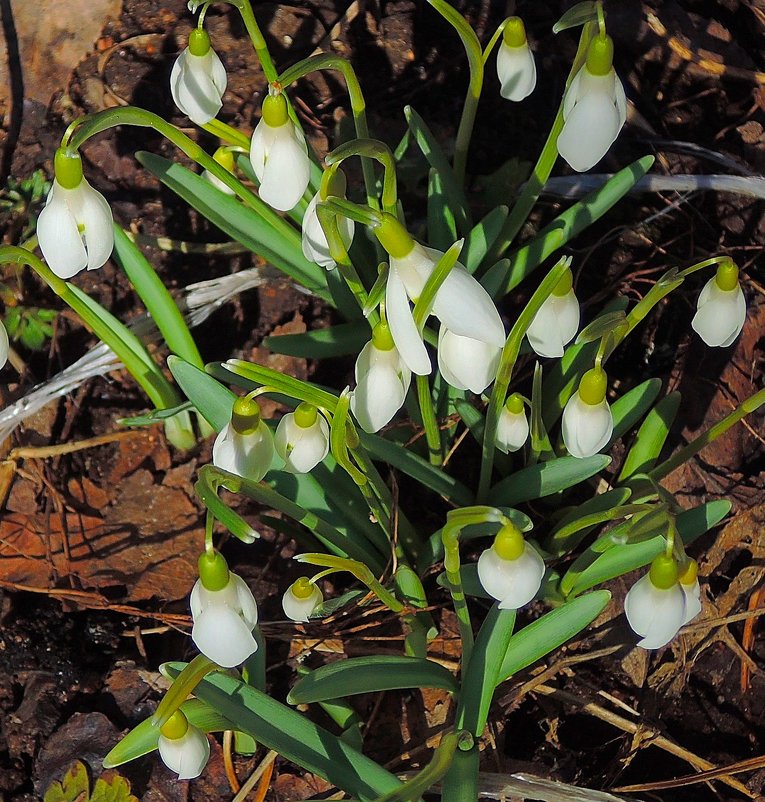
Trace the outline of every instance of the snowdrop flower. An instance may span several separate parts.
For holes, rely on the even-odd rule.
[[[529,434],[529,423],[525,413],[525,408],[523,399],[518,393],[514,393],[509,396],[504,405],[498,421],[495,439],[496,447],[504,453],[519,451],[527,441]]]
[[[479,579],[484,589],[489,595],[498,600],[500,609],[518,609],[532,600],[540,588],[545,569],[544,562],[537,552],[525,542],[523,536],[514,524],[507,522],[499,531],[492,546],[480,555],[477,567]]]
[[[473,338],[457,335],[442,324],[439,331],[438,348],[437,354],[439,370],[449,385],[461,390],[470,390],[477,394],[482,393],[495,379],[502,349],[494,344]]]
[[[411,372],[404,362],[394,344],[391,332],[387,324],[381,321],[373,330],[372,339],[365,345],[356,361],[355,368],[356,387],[351,396],[350,408],[364,432],[375,433],[388,423],[403,405],[411,380]]]
[[[708,281],[700,294],[697,304],[697,311],[691,323],[692,327],[701,337],[708,346],[728,347],[741,332],[746,319],[746,305],[744,296],[738,280],[738,269],[732,261],[726,261],[718,266],[716,276]]]
[[[290,619],[296,622],[307,623],[311,615],[317,606],[322,603],[323,597],[320,589],[306,577],[301,577],[294,582],[285,593],[282,599],[282,604],[285,615]]]
[[[654,559],[648,572],[631,587],[625,598],[624,606],[629,625],[642,639],[637,644],[646,649],[659,649],[675,637],[680,628],[694,618],[701,610],[698,587],[696,561],[689,560],[681,578],[675,558],[662,553]]]
[[[233,174],[234,170],[234,155],[228,148],[220,147],[214,153],[213,158],[219,165],[229,172]],[[226,195],[233,196],[237,193],[209,170],[205,169],[202,173],[202,177]]]
[[[191,591],[190,604],[193,621],[192,639],[201,653],[222,667],[230,668],[240,664],[256,651],[258,646],[252,632],[258,620],[257,604],[249,588],[241,577],[229,571],[225,559],[217,552],[205,552],[199,559],[200,578]]]
[[[274,438],[275,451],[285,462],[284,470],[293,473],[308,473],[327,456],[329,449],[329,427],[326,420],[313,405],[303,402],[297,408],[294,413],[285,414],[278,424]]]
[[[175,711],[168,721],[161,727],[158,742],[158,749],[161,759],[170,770],[178,774],[180,780],[197,778],[202,772],[208,761],[210,753],[210,746],[206,735],[196,727],[190,724],[184,713],[180,709]]]
[[[613,52],[613,41],[608,35],[598,35],[590,42],[586,62],[575,76],[565,94],[563,107],[564,125],[557,141],[558,151],[573,169],[579,172],[587,171],[601,160],[617,137],[626,119],[626,99],[623,87],[612,66]]]
[[[318,203],[330,196],[345,198],[346,188],[346,179],[344,173],[340,170],[333,172],[328,170],[324,173],[320,189],[310,201],[302,220],[302,248],[305,258],[328,270],[332,269],[337,265],[330,253],[329,245],[325,234],[318,217],[317,210]],[[337,215],[337,224],[340,237],[347,251],[353,239],[355,226],[354,221],[342,215]]]
[[[527,41],[525,27],[520,17],[511,17],[507,20],[503,33],[502,41],[497,54],[497,74],[501,84],[500,94],[503,98],[513,101],[520,101],[527,97],[535,88],[537,76],[534,58]]]
[[[310,164],[305,139],[300,129],[289,119],[286,99],[282,93],[272,87],[270,91],[277,91],[265,98],[262,108],[262,116],[251,138],[250,157],[253,169],[260,183],[259,192],[261,198],[276,210],[288,211],[298,204],[307,188],[310,176]]]
[[[83,176],[81,159],[78,153],[68,153],[64,147],[56,151],[54,162],[54,180],[44,208],[40,213],[37,225],[37,232],[40,249],[51,270],[60,278],[68,279],[85,268],[91,270],[99,268],[106,262],[111,254],[114,242],[113,219],[110,207],[104,197],[89,184]]]
[[[577,392],[569,400],[564,408],[562,420],[562,434],[565,446],[572,456],[582,458],[594,455],[610,441],[613,431],[613,419],[610,407],[605,398],[607,386],[607,376],[601,368],[596,367],[587,371],[582,378]]]
[[[190,33],[188,47],[182,51],[172,68],[170,83],[172,97],[178,108],[197,125],[204,125],[217,116],[222,106],[222,97],[227,87],[227,76],[222,62],[211,46],[210,37],[203,28],[196,28]]]
[[[1,319],[0,321],[0,370],[4,367],[7,362],[10,348],[9,337],[6,329]]]
[[[260,481],[270,468],[274,452],[273,434],[261,418],[259,406],[255,400],[245,396],[234,401],[231,421],[219,432],[213,445],[212,460],[216,467],[250,480]]]
[[[526,332],[530,345],[539,356],[548,357],[563,357],[565,347],[576,335],[580,320],[580,307],[572,287],[573,281],[571,270],[567,269],[552,293],[543,303]]]
[[[419,375],[428,375],[432,368],[426,348],[414,321],[409,302],[417,300],[442,253],[415,242],[396,218],[389,214],[384,214],[382,224],[373,231],[390,257],[390,270],[386,287],[386,312],[392,336],[402,358],[411,371]],[[482,286],[458,261],[439,288],[434,299],[432,311],[452,335],[477,341],[487,346],[483,351],[485,361],[491,347],[501,349],[505,342],[504,327],[494,302]],[[463,371],[465,342],[453,341],[446,346],[449,353],[445,367],[450,377],[466,386],[465,377],[479,383],[475,376],[464,375],[461,380],[459,376]],[[482,347],[468,344],[471,349]],[[455,362],[454,353],[460,354]]]

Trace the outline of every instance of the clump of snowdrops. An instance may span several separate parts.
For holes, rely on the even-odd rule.
[[[660,380],[649,379],[619,396],[609,392],[607,361],[661,299],[705,270],[692,327],[710,347],[729,347],[745,324],[746,310],[737,267],[728,257],[714,257],[684,269],[672,267],[635,306],[617,297],[582,328],[570,257],[561,254],[566,243],[617,203],[653,164],[649,156],[630,164],[519,246],[515,242],[559,156],[575,171],[588,171],[604,157],[626,121],[626,94],[613,66],[613,46],[600,2],[580,2],[559,21],[555,31],[580,29],[579,46],[557,114],[532,174],[519,193],[478,220],[472,216],[467,156],[486,71],[495,67],[502,97],[519,104],[536,88],[536,60],[520,17],[505,19],[483,49],[470,25],[444,0],[429,0],[463,42],[471,74],[451,159],[413,108],[404,109],[409,131],[399,144],[374,139],[368,130],[363,93],[350,62],[330,53],[311,56],[279,74],[247,0],[228,0],[240,12],[269,84],[254,132],[237,130],[218,118],[228,77],[203,24],[209,2],[191,1],[198,23],[171,71],[169,89],[178,108],[197,126],[219,138],[221,146],[211,155],[163,118],[128,106],[83,117],[70,125],[55,156],[55,179],[36,229],[43,261],[24,248],[2,247],[1,259],[31,266],[117,354],[145,390],[173,443],[183,449],[196,442],[192,414],[203,434],[216,431],[212,463],[200,469],[195,488],[207,511],[205,542],[200,544],[199,577],[190,594],[196,659],[162,666],[173,682],[154,715],[121,739],[104,761],[112,767],[155,750],[180,779],[199,776],[209,758],[209,731],[242,732],[358,799],[413,800],[439,780],[447,800],[474,802],[478,792],[479,747],[496,687],[584,630],[606,607],[611,594],[600,585],[641,568],[624,602],[627,623],[644,649],[664,648],[702,609],[696,562],[686,549],[730,511],[726,500],[682,510],[660,480],[765,401],[759,392],[702,436],[663,460],[661,453],[680,401],[677,394],[662,396]],[[267,340],[271,350],[307,357],[355,357],[353,385],[331,390],[240,359],[205,365],[179,311],[143,255],[113,220],[107,201],[84,179],[79,149],[90,137],[117,125],[152,126],[200,166],[201,175],[150,153],[136,154],[142,165],[217,226],[335,309],[344,322],[327,329]],[[250,498],[305,551],[296,556],[307,572],[283,592],[284,615],[308,630],[323,617],[375,601],[397,617],[404,634],[403,653],[344,659],[303,673],[284,703],[265,693],[265,651],[254,593],[215,547],[221,528],[250,544],[259,534],[217,495],[221,487]],[[406,784],[362,753],[359,718],[347,698],[358,693],[425,687],[444,688],[453,698],[450,722],[432,756]],[[289,98],[290,87],[315,69],[340,71],[348,90],[357,135],[319,161],[310,149]],[[100,268],[113,254],[139,292],[166,341],[174,384],[128,329],[68,280],[81,271]],[[430,164],[427,217],[424,227],[397,199],[397,164],[409,149],[420,149]],[[462,640],[457,674],[428,658],[428,644],[438,633],[431,610],[445,602],[453,604]],[[398,502],[386,477],[392,471],[415,487],[404,495],[442,511],[439,529],[423,529],[423,514]],[[337,572],[352,577],[351,593],[325,600],[322,579]],[[277,420],[264,420],[258,399],[273,395],[292,409]],[[347,159],[361,159],[364,187],[348,186],[342,167]],[[295,706],[321,705],[336,722],[331,732]],[[520,358],[534,367],[529,387],[515,379]],[[629,445],[619,466],[606,453],[620,437]],[[534,620],[519,628],[518,610],[534,603]],[[531,297],[521,306],[512,291],[523,282]],[[467,453],[461,473],[451,467],[458,447]],[[0,326],[0,357],[7,355],[7,336]]]

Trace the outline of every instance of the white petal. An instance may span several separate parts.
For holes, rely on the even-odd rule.
[[[369,433],[375,433],[388,423],[403,405],[409,384],[404,385],[396,370],[392,366],[381,363],[373,365],[363,377],[351,395],[350,408],[362,428]]]
[[[225,92],[227,85],[227,74],[224,66],[220,58],[214,50],[210,49],[209,53],[210,61],[210,75],[219,95],[222,97]]]
[[[578,329],[580,317],[579,305],[573,290],[564,296],[558,296],[552,295],[547,298],[535,316],[526,332],[530,345],[538,355],[546,357],[559,357],[563,355],[565,346],[575,335]]]
[[[291,585],[282,597],[282,604],[285,615],[293,621],[306,623],[314,610],[323,600],[323,596],[319,588],[313,584],[311,596],[305,599],[297,598],[292,591]]]
[[[625,92],[621,81],[612,69],[614,80],[614,92],[615,102],[619,118],[619,129],[621,129],[626,121],[627,109],[627,104]]]
[[[646,574],[631,587],[625,598],[624,606],[629,625],[643,639],[637,644],[646,649],[658,649],[673,639],[682,625],[685,615],[685,596],[678,582],[668,589],[657,589],[650,580],[650,575]]]
[[[9,337],[6,329],[1,320],[0,322],[0,370],[4,367],[7,362],[10,348]]]
[[[260,197],[273,208],[282,211],[289,211],[300,201],[308,185],[310,177],[310,162],[305,145],[297,137],[295,125],[289,119],[285,124],[273,129],[275,135],[266,156],[264,169],[259,190]]]
[[[335,262],[330,255],[328,244],[316,212],[316,208],[320,199],[318,191],[311,200],[304,215],[302,223],[302,248],[304,256],[311,261],[326,269],[331,269],[335,267]],[[355,225],[354,221],[342,216],[337,216],[338,229],[342,242],[348,249],[353,239]]]
[[[392,337],[400,356],[411,371],[419,375],[429,375],[432,369],[427,350],[414,322],[406,289],[396,269],[392,268],[393,260],[391,260],[391,267],[386,286],[386,313]]]
[[[68,196],[73,190],[64,189],[55,180],[46,205],[39,215],[37,226],[37,232],[40,249],[51,270],[60,278],[67,279],[84,269],[88,262],[87,253],[74,216],[70,210],[67,201]]]
[[[177,774],[180,780],[197,778],[202,772],[208,761],[210,753],[210,746],[206,735],[195,726],[189,725],[187,732],[181,738],[172,739],[160,734],[158,742],[158,750],[161,758],[167,767]]]
[[[580,89],[582,78],[584,71],[584,67],[582,67],[573,78],[571,83],[564,96],[563,110],[564,120],[567,119],[571,111],[578,100],[580,95]]]
[[[680,582],[680,586],[685,596],[686,605],[684,618],[682,624],[685,625],[695,618],[701,612],[702,608],[700,597],[700,586],[697,578],[692,585],[687,585]]]
[[[608,443],[613,432],[613,419],[610,407],[605,399],[600,404],[591,405],[582,401],[577,391],[568,402],[564,409],[562,421],[562,434],[565,445],[571,455],[580,458],[588,457],[595,454]]]
[[[294,473],[308,473],[320,462],[326,457],[329,450],[329,428],[326,420],[320,414],[312,427],[301,427],[295,421],[294,413],[287,413],[279,422],[274,438],[274,443],[276,451],[285,462],[284,470]]]
[[[274,452],[273,439],[270,431],[262,420],[256,431],[249,435],[243,435],[236,432],[229,423],[216,437],[213,447],[213,464],[217,467],[253,481],[260,481],[270,468]]]
[[[251,590],[244,580],[238,575],[230,572],[228,589],[234,589],[236,601],[232,606],[237,610],[242,617],[246,625],[252,630],[258,622],[258,609],[257,604]]]
[[[250,150],[249,156],[253,169],[258,180],[262,181],[266,163],[267,151],[273,138],[273,128],[267,125],[262,118],[257,125],[251,137]]]
[[[691,323],[692,327],[702,338],[707,345],[725,347],[731,344],[742,330],[746,317],[746,305],[744,296],[740,285],[729,291],[721,290],[714,277],[707,282],[700,295],[697,304],[697,311]]]
[[[240,664],[256,651],[258,647],[251,630],[237,611],[225,604],[217,604],[206,606],[194,620],[192,639],[201,653],[222,667],[230,668]]]
[[[524,411],[515,414],[503,407],[498,421],[496,433],[496,447],[504,453],[519,451],[527,441],[529,434],[529,423]]]
[[[518,609],[532,600],[538,591],[545,571],[544,562],[535,550],[527,544],[524,544],[524,551],[517,560],[506,560],[501,558],[492,547],[486,550],[480,555],[477,567],[479,579],[484,589],[491,596],[500,602],[500,609]]]
[[[82,226],[84,242],[88,257],[87,269],[91,270],[99,268],[104,265],[111,255],[114,244],[114,227],[111,209],[103,195],[91,187],[84,178],[79,187],[74,191],[79,193],[79,200],[78,223]]]
[[[500,358],[501,348],[470,338],[457,335],[442,324],[439,331],[438,354],[439,370],[444,378],[451,386],[461,390],[470,390],[479,395],[494,381]]]
[[[236,194],[233,190],[220,179],[209,171],[205,169],[202,173],[202,177],[226,195],[233,196]]]
[[[222,106],[222,97],[226,84],[226,75],[218,56],[211,50],[203,56],[193,55],[187,47],[180,55],[173,68],[171,75],[171,93],[176,104],[182,112],[198,125],[202,125],[216,117]]]
[[[534,57],[527,43],[513,48],[502,42],[497,53],[497,74],[501,84],[501,96],[506,99],[517,102],[522,100],[530,94],[535,87],[537,78]]]

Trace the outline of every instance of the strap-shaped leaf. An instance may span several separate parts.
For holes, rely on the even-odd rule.
[[[439,174],[434,168],[429,171],[427,212],[428,230],[428,240],[431,246],[440,250],[445,250],[458,238],[456,225],[453,212],[451,210],[448,199],[444,191],[443,182]]]
[[[330,700],[358,694],[417,687],[439,688],[452,692],[458,691],[457,681],[446,668],[430,660],[413,657],[386,655],[375,655],[341,660],[318,668],[299,680],[287,696],[288,702],[295,705]]]
[[[676,416],[682,396],[679,392],[672,392],[663,399],[649,412],[638,431],[635,440],[626,457],[618,481],[624,482],[637,473],[647,473],[654,465],[660,454]]]
[[[231,421],[231,410],[236,396],[222,384],[206,372],[191,364],[178,356],[170,355],[167,360],[168,366],[176,381],[186,396],[200,413],[216,431],[220,431]]]
[[[632,429],[636,424],[650,408],[658,395],[661,388],[661,379],[653,378],[645,381],[633,388],[615,401],[611,406],[614,425],[614,431],[610,442],[612,443]]]
[[[484,216],[485,217],[474,226],[468,235],[462,253],[462,261],[469,272],[474,273],[495,241],[509,212],[506,206],[498,206]]]
[[[369,339],[370,331],[367,321],[355,321],[351,323],[345,323],[297,334],[273,335],[264,338],[263,345],[274,353],[311,359],[320,359],[358,354],[363,344]]]
[[[630,488],[618,488],[599,494],[576,506],[558,522],[546,539],[545,544],[546,550],[558,555],[569,551],[581,542],[589,531],[598,523],[587,523],[588,517],[615,510],[627,501],[631,494]]]

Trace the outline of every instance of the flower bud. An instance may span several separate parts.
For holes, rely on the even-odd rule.
[[[511,17],[506,23],[497,55],[497,74],[501,84],[501,96],[506,99],[517,102],[522,100],[532,93],[535,87],[537,78],[534,58],[527,41],[525,30],[522,20],[518,17]]]
[[[498,449],[504,453],[519,451],[523,446],[529,437],[529,424],[526,414],[523,400],[517,392],[509,396],[501,411],[497,426],[495,443]]]
[[[283,610],[288,618],[296,622],[307,623],[311,615],[317,606],[322,603],[323,597],[319,588],[306,577],[301,577],[292,584],[285,593],[282,599]]]
[[[552,293],[543,303],[526,332],[530,345],[539,356],[548,357],[563,357],[565,347],[576,335],[580,320],[580,307],[572,287],[573,277],[570,269],[567,269]]]
[[[172,97],[179,109],[197,125],[204,125],[217,116],[222,106],[222,98],[227,86],[227,77],[223,63],[211,47],[209,36],[203,28],[196,28],[190,34],[188,47],[182,51],[172,68],[170,83]]]
[[[572,456],[583,458],[594,455],[610,441],[613,431],[613,419],[610,407],[605,399],[607,384],[606,372],[599,368],[593,368],[584,374],[578,390],[565,406],[562,419],[562,434],[565,446]]]
[[[329,449],[329,427],[326,420],[313,405],[304,402],[299,405],[295,412],[285,414],[278,424],[274,438],[275,451],[285,462],[284,470],[294,473],[308,473],[327,456]]]
[[[245,396],[236,400],[233,405],[231,421],[218,434],[213,445],[212,457],[214,466],[253,481],[260,481],[270,468],[274,452],[273,436],[269,428],[261,419],[259,406],[255,400]]]
[[[178,774],[178,780],[197,778],[202,772],[208,761],[210,753],[210,746],[206,735],[196,727],[190,724],[183,712],[179,708],[161,728],[158,743],[158,749],[161,759],[170,770]]]
[[[692,327],[702,338],[707,345],[725,347],[730,346],[742,330],[746,317],[746,303],[738,278],[738,269],[732,261],[726,261],[718,266],[716,276],[708,281],[700,294],[697,304],[697,311],[691,323]]]
[[[228,148],[220,147],[214,153],[213,158],[219,165],[229,172],[233,174],[234,170],[234,155]],[[205,169],[202,175],[206,180],[226,195],[233,196],[237,193],[209,170]]]

